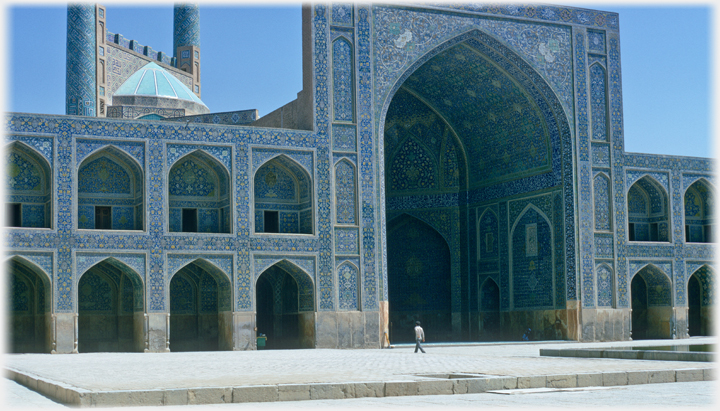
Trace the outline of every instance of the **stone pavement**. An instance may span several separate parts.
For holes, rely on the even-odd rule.
[[[25,354],[5,356],[5,366],[9,377],[57,401],[78,406],[218,404],[225,403],[401,396],[406,395],[480,393],[495,390],[527,388],[560,388],[625,385],[690,381],[707,381],[713,379],[714,363],[583,358],[539,357],[540,348],[605,348],[635,345],[665,345],[673,343],[716,343],[714,336],[687,340],[669,340],[598,343],[553,342],[426,346],[427,354],[413,354],[412,345],[380,350],[331,350],[327,349],[258,351],[171,353],[99,353],[72,355]]]

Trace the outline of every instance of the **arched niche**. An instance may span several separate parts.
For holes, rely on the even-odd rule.
[[[51,343],[52,333],[50,332],[51,318],[52,291],[48,274],[35,264],[24,258],[15,255],[4,263],[5,283],[7,310],[6,353],[48,353],[52,350]]]
[[[253,179],[253,183],[255,222],[254,233],[309,234],[313,234],[313,185],[309,172],[292,159],[284,155],[279,155],[264,163],[256,172]]]
[[[335,164],[335,187],[336,223],[340,224],[357,225],[357,175],[355,167],[351,162],[346,159],[342,159]]]
[[[628,241],[657,242],[670,242],[668,195],[663,186],[650,176],[646,175],[633,184],[628,191],[627,195],[628,207]]]
[[[137,272],[119,260],[112,258],[108,258],[94,265],[80,275],[77,285],[78,317],[78,351],[82,353],[87,352],[142,352],[145,348],[144,323],[144,287],[142,279]]]
[[[106,146],[87,157],[79,166],[78,170],[77,201],[77,219],[78,229],[113,230],[143,230],[144,224],[144,174],[141,166],[137,161],[121,150],[112,146]]]
[[[411,331],[416,321],[420,320],[426,333],[433,336],[434,341],[446,341],[452,339],[451,255],[449,246],[441,234],[425,222],[405,213],[389,221],[387,231],[387,250],[388,262],[387,266],[390,336],[391,342],[414,342],[414,335]]]
[[[684,196],[685,242],[702,243],[706,243],[713,242],[714,212],[714,189],[706,180],[700,179],[691,185],[686,191]]]
[[[510,288],[511,307],[518,309],[553,309],[555,289],[553,250],[553,233],[552,226],[547,216],[533,205],[528,205],[514,223],[510,233]],[[515,334],[520,334],[520,330]]]
[[[6,147],[4,153],[6,170],[5,181],[5,227],[52,228],[52,188],[53,175],[48,161],[34,149],[23,143],[16,141]]]
[[[174,352],[232,350],[233,346],[232,309],[231,305],[232,297],[232,289],[230,281],[226,274],[215,265],[204,259],[196,259],[181,268],[173,274],[169,282],[170,322],[170,350]]]
[[[713,335],[714,318],[714,293],[715,271],[710,265],[704,265],[699,268],[688,278],[687,285],[688,315],[688,332],[689,336],[709,336]]]
[[[258,335],[263,334],[267,339],[265,349],[282,349],[311,348],[315,347],[314,292],[314,285],[310,276],[294,264],[286,260],[282,260],[269,267],[259,275],[255,283],[256,297],[256,326]]]
[[[612,227],[612,205],[611,186],[609,177],[604,173],[599,173],[594,177],[593,184],[594,210],[594,227],[595,231],[611,231]]]
[[[168,226],[170,232],[225,233],[231,233],[232,223],[232,194],[230,173],[220,162],[211,155],[201,150],[196,150],[177,160],[169,171],[168,180],[169,217]]]
[[[631,277],[631,307],[632,311],[631,322],[632,339],[672,338],[673,329],[672,324],[673,313],[672,306],[672,284],[668,275],[655,265],[648,264]]]
[[[479,293],[478,339],[482,341],[497,341],[503,339],[503,335],[501,327],[500,304],[500,290],[498,285],[492,278],[488,277],[480,284]]]

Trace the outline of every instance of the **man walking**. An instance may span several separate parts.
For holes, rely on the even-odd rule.
[[[421,324],[420,321],[416,321],[416,326],[414,330],[415,330],[416,342],[415,353],[417,353],[419,349],[422,353],[426,353],[422,347],[420,343],[425,341],[424,332],[420,324]]]

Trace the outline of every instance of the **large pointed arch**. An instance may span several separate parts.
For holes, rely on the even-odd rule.
[[[714,267],[708,264],[704,264],[688,276],[685,286],[687,291],[688,313],[687,327],[689,336],[708,336],[713,335],[714,317],[715,311],[714,292],[716,276]]]
[[[549,229],[561,223],[567,236],[549,245],[550,250],[563,246],[564,265],[556,268],[567,274],[554,273],[556,256],[550,254],[546,284],[550,285],[548,300],[522,307],[512,307],[512,311],[535,311],[555,309],[555,278],[567,278],[561,289],[568,289],[568,299],[574,298],[576,268],[575,261],[574,195],[571,133],[567,115],[558,96],[543,75],[506,44],[481,30],[471,28],[429,50],[415,61],[401,64],[405,69],[385,87],[375,107],[379,119],[377,133],[385,158],[380,160],[380,172],[387,180],[379,187],[384,198],[387,221],[402,213],[434,215],[438,223],[459,227],[457,241],[452,244],[453,261],[468,259],[471,263],[458,268],[458,284],[453,291],[453,339],[472,338],[474,325],[472,308],[479,305],[479,273],[500,272],[500,255],[492,258],[470,248],[481,246],[475,218],[470,220],[474,208],[483,209],[498,201],[507,210],[506,199],[517,199],[526,194],[536,196],[537,190],[562,191],[559,202],[554,203],[553,225],[548,218],[542,221]],[[467,181],[458,191],[435,189],[397,191],[387,177],[402,178],[403,174],[393,171],[391,158],[405,138],[402,132],[410,133],[425,146],[431,146],[435,135],[431,118],[441,118],[458,138],[458,146],[466,157]],[[507,241],[510,229],[508,222],[498,223],[497,241]],[[390,260],[391,222],[387,222],[385,247]],[[503,292],[503,307],[509,304],[508,287]],[[457,210],[457,221],[453,215],[446,210]],[[497,210],[502,220],[507,211]],[[446,158],[439,155],[438,166]],[[547,234],[552,240],[558,233]],[[477,266],[471,259],[478,257]]]

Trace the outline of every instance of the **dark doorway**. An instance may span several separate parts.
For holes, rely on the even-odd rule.
[[[287,349],[302,348],[300,337],[300,322],[298,285],[294,278],[282,269],[276,266],[272,266],[259,277],[256,285],[257,299],[257,309],[256,324],[258,335],[263,334],[267,337],[266,349]]]
[[[170,285],[170,350],[174,352],[189,351],[206,351],[229,350],[233,348],[232,334],[231,289],[229,281],[222,271],[207,261],[198,259],[185,266],[173,275]]]
[[[264,213],[264,232],[269,233],[279,233],[279,215],[277,211],[269,211],[265,210]]]
[[[483,284],[480,291],[480,305],[479,328],[479,340],[484,341],[495,341],[503,339],[500,333],[500,299],[499,288],[493,279],[487,279]]]
[[[9,281],[7,291],[9,295],[8,302],[8,326],[7,353],[48,353],[49,349],[46,339],[46,318],[49,314],[50,292],[38,269],[31,264],[19,259],[12,259],[5,267]]]
[[[197,215],[197,209],[182,209],[182,232],[198,232]]]
[[[631,283],[632,311],[632,321],[631,328],[633,340],[646,339],[648,327],[648,297],[646,281],[639,274],[635,275]]]
[[[702,293],[700,283],[696,276],[694,275],[690,277],[688,284],[688,332],[690,336],[698,336],[703,335],[701,324],[701,307]]]
[[[404,215],[392,221],[388,231],[388,286],[390,333],[391,343],[400,342],[413,342],[415,321],[420,321],[427,336],[432,336],[432,341],[449,341],[453,339],[452,326],[450,276],[450,253],[449,248],[443,237],[434,229],[425,223],[408,215]]]
[[[111,207],[103,206],[95,206],[95,229],[102,229],[107,230],[111,229]]]
[[[5,226],[10,227],[22,227],[21,204],[17,203],[10,203],[6,205],[6,212],[5,216],[6,216]]]
[[[136,314],[143,313],[142,292],[142,287],[138,276],[133,282],[129,274],[124,273],[119,263],[106,260],[91,268],[83,274],[78,283],[78,351],[82,353],[93,352],[130,352],[142,350],[144,344],[139,343],[143,336],[136,335],[136,330],[141,327],[144,322],[142,316]]]

